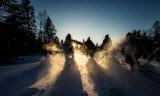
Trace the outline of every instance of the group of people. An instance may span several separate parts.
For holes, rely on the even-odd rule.
[[[109,47],[105,45],[108,45],[108,43],[111,44],[112,42],[108,34],[107,36],[106,34],[105,38],[100,46],[94,44],[90,38],[89,36],[87,40],[82,42],[82,43],[78,41],[72,39],[71,34],[67,34],[65,41],[63,44],[63,48],[64,52],[65,53],[67,57],[73,57],[74,52],[73,43],[76,43],[78,46],[78,43],[81,47],[80,48],[82,49],[79,49],[85,53],[85,54],[90,56],[93,57],[95,52],[98,50],[108,49],[105,47]]]

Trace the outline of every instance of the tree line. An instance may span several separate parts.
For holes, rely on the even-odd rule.
[[[151,29],[147,30],[134,30],[130,32],[127,33],[125,38],[124,41],[125,42],[122,42],[121,48],[121,52],[125,55],[127,63],[132,64],[132,65],[137,64],[139,63],[139,59],[141,58],[145,59],[149,61],[153,60],[160,61],[160,21],[155,21],[152,26]]]
[[[59,46],[60,46],[59,39],[56,35],[57,32],[54,24],[51,18],[47,13],[48,12],[44,10],[44,11],[39,12],[38,16],[35,16],[35,12],[34,7],[31,3],[30,0],[19,0],[21,1],[15,0],[1,0],[0,3],[0,32],[1,30],[0,41],[1,46],[0,53],[0,61],[5,63],[6,62],[12,62],[12,58],[15,57],[20,56],[33,54],[40,53],[46,53],[46,50],[43,49],[43,45],[49,44],[52,43],[56,44]],[[87,46],[87,50],[91,50],[90,54],[95,52],[97,48],[101,48],[104,47],[106,40],[104,40],[102,46],[94,45],[89,36],[89,38],[85,41],[82,42]],[[67,41],[63,42],[61,42],[61,47],[63,50],[65,44]],[[105,39],[109,38],[109,34],[108,36],[107,34]],[[69,45],[72,45],[72,42],[69,42]],[[65,37],[68,38],[68,35]]]
[[[57,36],[56,37],[56,32],[57,32],[51,18],[48,16],[46,11],[42,12],[38,15],[38,20],[36,20],[35,12],[34,7],[31,3],[30,0],[20,0],[22,1],[16,0],[1,0],[0,3],[0,32],[1,30],[0,41],[1,46],[0,53],[1,61],[10,60],[11,60],[12,57],[16,57],[16,56],[33,54],[44,51],[43,50],[41,46],[43,45],[41,44],[52,42],[59,42],[59,40]]]
[[[0,3],[0,32],[1,30],[0,41],[1,46],[0,53],[0,61],[11,60],[12,57],[14,57],[22,55],[26,55],[44,52],[42,45],[45,44],[49,43],[53,43],[57,44],[62,47],[66,42],[71,41],[67,39],[63,42],[59,43],[59,39],[56,35],[57,32],[54,24],[51,18],[47,13],[45,10],[40,12],[36,18],[35,13],[34,7],[31,3],[30,0],[1,0]],[[127,44],[130,43],[130,45],[135,46],[136,52],[134,53],[137,60],[140,57],[152,59],[155,57],[155,59],[159,60],[160,56],[160,21],[156,21],[150,30],[134,30],[126,34],[126,38],[122,44],[122,53],[128,54],[127,53]],[[106,35],[101,45],[95,44],[97,45],[94,44],[90,38],[90,37],[85,41],[81,42],[87,46],[87,50],[90,50],[89,54],[93,56],[92,52],[93,53],[97,51],[97,50],[101,50],[106,49],[106,43],[112,42],[112,41],[109,36],[110,35]],[[68,34],[65,38],[71,38]],[[131,35],[131,40],[127,39],[129,35],[130,37]],[[67,44],[71,45],[70,43]]]

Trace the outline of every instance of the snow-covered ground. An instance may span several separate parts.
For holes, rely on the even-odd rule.
[[[146,59],[142,58],[140,58],[138,59],[139,63],[139,68],[140,66],[141,70],[149,71],[153,73],[154,74],[156,74],[160,76],[160,62],[155,60],[150,60],[150,61]],[[125,61],[125,56],[120,53],[116,53],[118,54],[114,55],[115,60],[121,64],[123,65],[121,66],[129,67],[131,66],[127,66],[130,64],[126,64]]]
[[[74,55],[74,58],[67,58],[62,54],[58,54],[54,55],[50,55],[43,57],[38,61],[33,63],[7,66],[0,67],[0,96],[87,96],[87,94],[90,96],[160,96],[160,79],[153,78],[138,70],[131,72],[127,70],[118,63],[114,58],[105,56],[101,56],[99,60],[103,60],[103,63],[99,63],[98,59],[94,59],[81,54]],[[119,57],[122,58],[124,57]]]
[[[15,58],[15,63],[19,64],[20,62],[20,64],[23,63],[30,63],[39,61],[41,59],[41,55],[30,55],[26,56],[19,56]]]

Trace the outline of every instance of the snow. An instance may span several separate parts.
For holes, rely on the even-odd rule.
[[[41,56],[37,55],[32,55],[28,56],[19,56],[15,58],[15,59],[16,62],[14,62],[18,64],[19,63],[27,63],[39,61],[41,58]]]
[[[96,92],[96,96],[159,96],[160,86],[160,80],[151,77],[140,71],[136,67],[136,70],[132,72],[126,70],[120,63],[124,62],[124,58],[122,54],[119,54],[113,58],[108,58],[104,56],[103,59],[108,59],[102,63],[107,65],[107,69],[102,67],[101,64],[97,64],[96,59],[88,58],[86,62],[82,62],[87,64],[80,64],[83,68],[79,69],[79,65],[78,63],[82,63],[79,61],[77,62],[77,59],[82,57],[79,57],[76,59],[72,58],[67,59],[67,57],[65,62],[63,53],[58,55],[49,55],[45,57],[41,57],[41,59],[36,59],[32,61],[32,57],[23,57],[26,61],[31,60],[30,63],[22,64],[7,66],[0,67],[0,96],[87,96],[91,96],[89,92],[84,88],[90,88]],[[118,61],[116,58],[122,59]],[[151,62],[154,66],[155,62]],[[86,83],[90,81],[92,83]]]

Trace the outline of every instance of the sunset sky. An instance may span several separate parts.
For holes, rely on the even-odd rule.
[[[84,37],[86,40],[88,36],[91,36],[91,40],[93,40],[95,44],[97,42],[101,43],[104,38],[104,36],[108,33],[113,41],[117,41],[118,40],[124,36],[126,32],[131,31],[134,29],[149,29],[155,21],[156,20],[160,20],[160,0],[31,0],[31,3],[34,5],[35,9],[37,15],[39,11],[41,11],[46,10],[49,15],[52,19],[55,25],[57,30],[57,34],[60,39],[65,39],[65,36],[69,33],[71,33],[72,37],[75,39],[82,41]]]

